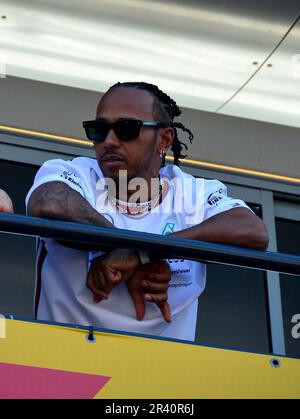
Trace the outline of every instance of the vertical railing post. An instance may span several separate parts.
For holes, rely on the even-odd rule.
[[[280,274],[277,272],[266,271],[267,279],[267,286],[269,306],[269,315],[271,332],[272,346],[272,352],[281,355],[286,355],[284,329],[281,292],[280,285]],[[271,191],[261,191],[262,195],[263,214],[263,218],[268,230],[270,239],[269,250],[277,253],[277,242],[276,235],[275,216],[273,194]]]

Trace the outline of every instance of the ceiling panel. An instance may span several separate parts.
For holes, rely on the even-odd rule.
[[[225,106],[220,111],[221,113],[281,124],[288,125],[300,128],[300,19],[275,52],[271,56],[257,73],[241,91]]]
[[[175,98],[180,105],[196,109],[215,111],[234,95],[238,90],[253,74],[280,41],[293,22],[299,10],[299,2],[292,0],[214,0],[192,1],[114,0],[0,0],[0,15],[8,17],[0,20],[0,67],[10,75],[104,92],[113,82],[128,80],[143,80],[158,84]]]

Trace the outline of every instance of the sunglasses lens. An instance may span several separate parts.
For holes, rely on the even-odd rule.
[[[142,128],[142,122],[138,120],[126,120],[122,121],[119,121],[115,123],[115,125],[114,129],[117,136],[121,141],[127,141],[134,140],[139,137],[141,126]]]
[[[143,126],[143,122],[139,120],[120,120],[114,123],[115,124],[110,124],[105,121],[95,121],[84,122],[84,126],[88,139],[94,142],[103,142],[105,141],[110,130],[113,129],[115,133],[119,140],[124,141],[129,141],[137,139],[139,136],[141,127]]]
[[[85,126],[86,134],[89,140],[93,141],[94,142],[101,142],[105,141],[106,138],[109,130],[109,128],[108,124],[100,122],[99,124],[98,120],[96,124],[86,124]]]

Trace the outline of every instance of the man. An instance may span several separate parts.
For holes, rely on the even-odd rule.
[[[13,214],[14,212],[13,205],[11,200],[7,193],[4,190],[0,189],[0,212],[8,213],[9,214]]]
[[[84,122],[88,138],[93,141],[97,159],[79,158],[67,162],[60,160],[46,162],[37,174],[34,184],[27,197],[28,214],[33,216],[72,221],[101,226],[162,234],[189,239],[217,242],[266,250],[268,243],[267,231],[261,220],[252,213],[243,201],[227,198],[225,186],[219,182],[196,179],[177,168],[184,144],[179,140],[177,130],[181,129],[189,134],[190,142],[194,136],[189,130],[174,120],[181,112],[176,103],[156,86],[142,82],[138,83],[119,83],[111,87],[98,104],[97,120]],[[171,260],[167,263],[143,252],[125,249],[117,249],[103,255],[86,248],[50,240],[41,240],[38,264],[38,281],[36,289],[36,312],[38,319],[79,324],[90,324],[105,328],[190,340],[194,340],[197,314],[197,301],[205,286],[205,266],[199,263],[183,260]],[[171,148],[174,154],[174,165],[164,167],[165,154]],[[131,186],[142,182],[143,198],[132,199],[137,189]],[[116,189],[108,185],[115,184]]]

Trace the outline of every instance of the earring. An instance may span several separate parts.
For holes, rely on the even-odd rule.
[[[164,157],[165,153],[164,154],[164,150],[161,150],[160,152],[160,156],[161,158]]]

